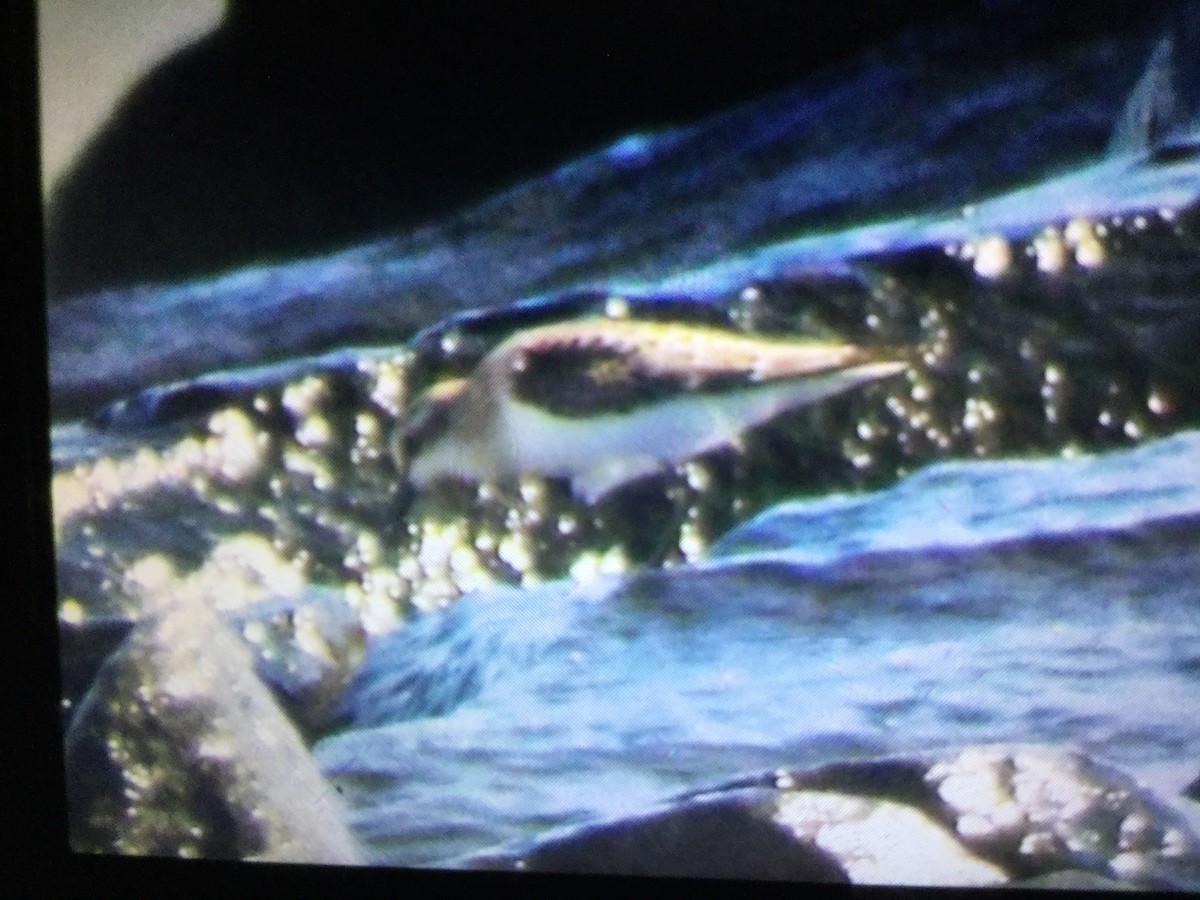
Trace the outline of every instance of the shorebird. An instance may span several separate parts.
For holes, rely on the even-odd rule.
[[[518,332],[492,350],[467,377],[440,381],[422,396],[393,438],[393,455],[415,489],[443,479],[498,483],[528,474],[569,479],[574,495],[591,505],[624,484],[672,469],[688,459],[727,444],[739,434],[782,413],[810,405],[863,384],[902,372],[907,364],[853,345],[802,339],[767,339],[712,327],[614,319],[599,319],[550,324]]]

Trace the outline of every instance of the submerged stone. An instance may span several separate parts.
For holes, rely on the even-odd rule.
[[[1124,776],[1075,753],[1050,747],[989,745],[964,748],[941,757],[848,761],[805,770],[783,770],[684,796],[651,815],[581,827],[536,841],[531,847],[474,856],[457,862],[465,867],[819,881],[848,880],[856,884],[927,886],[1004,886],[1195,890],[1200,884],[1200,843],[1174,814]]]

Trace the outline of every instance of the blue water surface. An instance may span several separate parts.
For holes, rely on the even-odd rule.
[[[690,566],[583,584],[565,582],[469,595],[447,612],[426,615],[374,646],[345,703],[354,725],[317,745],[316,760],[355,806],[351,822],[382,862],[432,864],[559,826],[637,813],[672,795],[751,771],[887,753],[928,751],[981,741],[1031,741],[1073,746],[1137,773],[1192,765],[1200,751],[1200,613],[1200,433],[1192,432],[1097,457],[937,464],[878,494],[784,503],[729,534],[706,560]]]

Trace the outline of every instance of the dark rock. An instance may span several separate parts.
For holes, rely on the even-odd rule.
[[[807,770],[781,770],[676,798],[674,805],[646,816],[589,826],[541,840],[531,847],[465,860],[468,867],[618,874],[805,880],[849,880],[854,883],[923,886],[1013,886],[1084,889],[1166,888],[1188,890],[1200,885],[1200,843],[1175,814],[1126,777],[1073,752],[1048,746],[971,746],[937,761],[909,758],[837,762]]]
[[[770,3],[747,15],[743,4],[720,0],[689,8],[611,1],[600,8],[435,5],[306,3],[300,10],[236,1],[218,31],[166,60],[137,86],[54,192],[48,222],[51,292],[59,295],[109,285],[199,274],[259,259],[332,249],[412,224],[631,130],[695,118],[771,90],[898,29],[968,4],[917,0],[879,4],[869,15]]]
[[[1200,802],[1200,774],[1197,778],[1187,785],[1182,792],[1183,797]]]
[[[528,853],[506,857],[479,858],[467,864],[475,868],[506,868],[535,871],[646,876],[666,876],[849,883],[845,870],[827,853],[771,820],[772,807],[765,792],[752,792],[741,796],[724,798],[660,812],[644,817],[584,828],[565,836],[547,840]]]

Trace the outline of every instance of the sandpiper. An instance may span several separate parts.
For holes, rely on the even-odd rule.
[[[787,411],[811,405],[848,389],[904,371],[906,363],[880,357],[859,346],[806,339],[766,339],[711,327],[616,319],[597,319],[550,324],[518,332],[491,351],[468,377],[436,383],[417,403],[395,436],[392,452],[416,489],[445,478],[497,484],[527,474],[569,479],[575,495],[591,505],[624,484],[671,469],[690,458],[726,444],[742,432]]]

